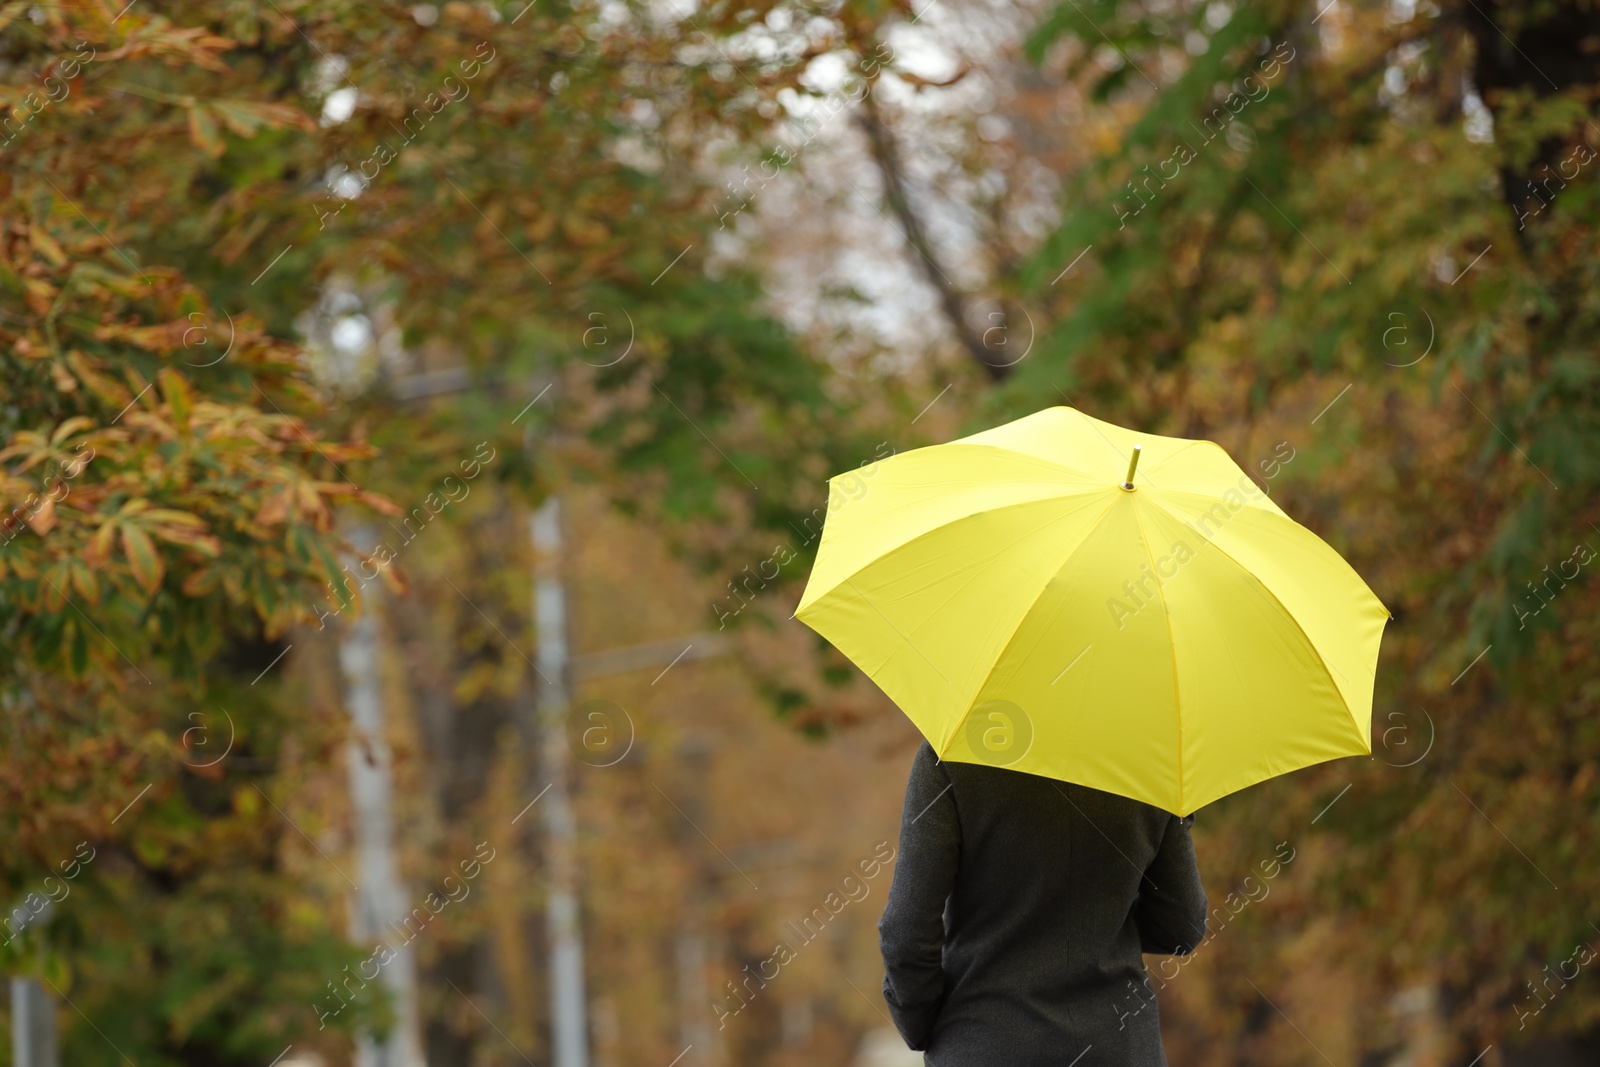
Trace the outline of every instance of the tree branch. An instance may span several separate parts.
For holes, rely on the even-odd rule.
[[[882,177],[887,204],[900,222],[907,243],[916,256],[923,274],[939,295],[941,308],[961,344],[978,363],[992,381],[1001,381],[1009,374],[1010,365],[999,362],[968,323],[966,298],[956,288],[933,255],[922,221],[910,203],[906,193],[903,167],[891,133],[885,125],[870,92],[864,96],[861,109],[853,117],[867,138],[872,155]]]

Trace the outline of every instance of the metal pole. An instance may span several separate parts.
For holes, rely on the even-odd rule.
[[[350,924],[351,939],[368,944],[381,939],[390,944],[394,956],[383,967],[380,975],[392,994],[396,1017],[394,1028],[382,1043],[363,1033],[357,1038],[356,1067],[425,1067],[417,1008],[415,957],[409,946],[395,945],[391,930],[399,925],[407,913],[405,890],[398,874],[392,808],[393,772],[378,674],[378,643],[374,616],[376,599],[368,597],[361,615],[343,627],[338,652],[346,686],[346,701],[352,721],[347,757],[358,861],[358,887]],[[352,532],[357,545],[372,542],[372,530],[360,526]]]
[[[18,1067],[59,1067],[56,1024],[56,1001],[35,978],[11,977],[10,990],[13,1063]]]
[[[565,589],[561,578],[562,544],[559,499],[552,493],[532,515],[531,531],[535,562],[534,604],[539,678],[537,685],[542,762],[550,783],[542,808],[550,880],[547,910],[548,935],[551,947],[551,1003],[556,1067],[589,1067],[583,951],[577,889],[578,878],[574,820],[568,792],[568,757],[565,722],[569,701]]]

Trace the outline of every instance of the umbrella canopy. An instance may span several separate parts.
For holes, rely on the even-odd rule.
[[[1010,767],[1146,801],[1180,815],[1256,782],[1321,761],[1370,752],[1371,704],[1376,656],[1389,612],[1338,553],[1288,516],[1213,442],[1141,434],[1057,406],[957,441],[906,452],[877,463],[869,478],[855,472],[834,477],[818,556],[796,615],[857,664],[912,719],[942,759]],[[1142,457],[1128,480],[1136,444]]]

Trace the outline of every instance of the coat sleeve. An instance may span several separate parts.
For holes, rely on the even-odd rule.
[[[1144,953],[1187,956],[1206,936],[1208,902],[1202,885],[1189,830],[1193,817],[1169,816],[1163,837],[1142,881],[1135,916],[1141,939],[1141,948]]]
[[[926,741],[917,751],[906,792],[896,865],[885,909],[878,926],[885,971],[883,994],[899,1032],[912,1050],[923,1051],[930,1040],[946,991],[942,962],[945,905],[955,884],[960,850],[960,830],[952,782]]]

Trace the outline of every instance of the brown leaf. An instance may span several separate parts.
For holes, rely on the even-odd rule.
[[[29,525],[41,536],[46,535],[57,522],[56,509],[56,500],[49,495],[45,495],[41,506],[29,519]]]
[[[292,486],[286,486],[266,498],[253,520],[260,525],[275,525],[286,521],[289,516],[294,494]]]
[[[85,551],[85,560],[93,565],[102,565],[109,560],[113,541],[117,528],[115,522],[105,521],[96,532]]]

